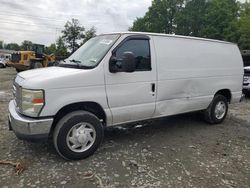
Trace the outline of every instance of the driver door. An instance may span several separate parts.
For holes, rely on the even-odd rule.
[[[154,51],[153,47],[152,42],[149,37],[142,35],[145,37],[139,36],[130,36],[125,39],[113,50],[112,55],[112,59],[114,55],[116,57],[114,58],[122,60],[123,52],[132,52],[135,56],[136,59],[135,64],[135,71],[130,73],[122,71],[122,68],[115,73],[111,73],[108,66],[105,69],[106,87],[106,91],[108,100],[108,104],[110,109],[112,113],[113,124],[117,124],[141,120],[151,118],[153,115],[155,110],[156,94],[156,71]]]

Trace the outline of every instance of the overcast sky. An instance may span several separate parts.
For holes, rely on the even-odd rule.
[[[47,45],[54,42],[59,35],[66,21],[75,18],[79,19],[82,25],[87,29],[92,26],[96,27],[98,34],[102,33],[118,31],[127,31],[128,27],[131,26],[136,17],[140,17],[144,15],[148,8],[151,4],[151,0],[0,0],[0,40],[2,40],[6,43],[13,42],[21,43],[24,40],[30,40],[33,42]],[[243,2],[246,0],[240,0]]]
[[[96,27],[98,33],[103,33],[117,31],[127,31],[128,27],[132,25],[134,18],[143,16],[151,4],[151,0],[0,0],[0,40],[2,40],[6,43],[11,42],[15,42],[20,43],[24,40],[30,40],[36,43],[49,44],[55,42],[55,40],[60,34],[60,32],[67,20],[74,18],[79,19],[81,24],[87,29],[92,26]]]

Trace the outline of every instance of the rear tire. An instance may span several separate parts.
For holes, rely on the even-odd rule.
[[[0,64],[0,68],[5,68],[4,64]]]
[[[204,113],[204,117],[205,121],[206,121],[211,124],[218,124],[223,122],[226,117],[228,110],[228,100],[222,95],[215,95],[212,101],[208,107],[205,111]]]
[[[86,158],[93,154],[97,149],[101,143],[103,138],[103,128],[101,123],[99,119],[93,114],[86,111],[75,111],[68,114],[61,119],[56,126],[53,135],[53,140],[54,146],[59,155],[68,160],[78,160]]]

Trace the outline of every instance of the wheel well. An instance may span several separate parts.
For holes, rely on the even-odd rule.
[[[106,123],[106,115],[103,109],[98,103],[92,102],[81,102],[79,103],[75,103],[67,105],[62,108],[56,113],[51,130],[52,133],[53,131],[53,130],[60,119],[65,115],[73,111],[80,110],[84,110],[92,113],[96,115],[102,122],[105,127]]]
[[[231,93],[229,89],[223,89],[218,91],[217,91],[215,95],[219,95],[218,94],[225,96],[223,97],[227,97],[226,98],[230,104],[231,98]]]

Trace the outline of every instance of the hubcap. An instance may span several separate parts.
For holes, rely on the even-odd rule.
[[[96,137],[96,132],[93,126],[90,124],[86,122],[82,122],[73,126],[68,133],[66,139],[67,145],[69,148],[70,149],[75,152],[83,152],[87,150],[94,144]]]
[[[221,119],[225,116],[226,110],[226,106],[225,102],[221,101],[220,101],[216,104],[215,109],[215,116],[217,119]]]

